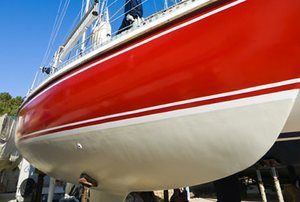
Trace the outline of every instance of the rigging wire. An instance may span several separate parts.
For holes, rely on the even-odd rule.
[[[61,9],[61,3],[58,10],[58,14],[57,14],[53,28],[48,45],[44,58],[42,62],[42,65],[46,65],[44,64],[49,60],[49,56],[51,52],[55,41],[61,26],[64,18],[66,14],[66,12],[70,2],[70,0],[66,0]],[[62,1],[61,2],[62,4]]]
[[[111,24],[121,17],[126,16],[127,12],[128,13],[137,7],[147,2],[149,0],[145,0],[143,1],[139,4],[132,8],[126,12],[120,15],[113,19],[114,15],[115,17],[117,13],[124,8],[129,1],[127,2],[112,15],[109,20],[110,24]],[[122,30],[126,30],[126,28],[130,27],[133,25],[129,25],[125,27]],[[119,30],[116,31],[111,34],[113,35],[118,32],[121,31]],[[101,28],[103,26],[105,26],[103,25],[101,26],[99,27]],[[89,37],[89,38],[93,36],[92,35],[90,36]],[[113,1],[115,2],[118,0]],[[110,5],[112,5],[111,3]]]
[[[99,13],[100,18],[104,17],[103,16],[104,10],[108,8],[107,5],[108,0],[103,0],[101,4],[101,7]]]
[[[124,7],[129,3],[131,2],[129,1],[128,1],[120,7],[110,18],[111,24],[113,21],[112,20],[114,16],[122,10],[123,10]],[[139,4],[130,10],[130,11],[134,9],[136,7],[142,4],[141,2],[140,4]],[[124,17],[126,13],[120,15],[123,16],[124,14]]]
[[[64,16],[64,14],[66,10],[67,1],[65,1],[65,3],[59,14],[56,25],[55,26],[53,32],[53,34],[50,39],[50,46],[47,53],[45,62],[49,59],[49,56],[53,47],[53,45],[57,36],[57,34],[59,31],[62,21],[62,20]]]
[[[50,46],[51,42],[54,32],[54,31],[56,28],[57,22],[60,14],[61,4],[62,6],[62,1],[60,1],[60,2],[57,13],[55,19],[52,29],[52,30],[49,41],[48,40],[48,44],[45,52],[41,63],[41,66],[44,65],[46,58],[46,54],[47,56]]]
[[[59,5],[58,8],[57,12],[50,37],[47,47],[46,51],[44,54],[43,59],[41,63],[41,66],[46,64],[45,63],[49,60],[49,56],[52,51],[53,46],[58,34],[65,16],[70,3],[70,0],[61,0]],[[126,16],[126,14],[142,4],[146,3],[149,0],[144,0],[139,4],[132,8],[128,11],[121,14],[122,15],[117,15],[129,2],[129,1],[123,4],[122,5],[110,18],[110,23],[114,23],[115,21],[123,16]],[[73,21],[71,26],[70,29],[73,29],[79,16],[83,17],[84,5],[85,0],[82,1],[81,9],[74,20]],[[108,2],[108,0],[104,0],[102,7],[103,5],[103,7],[100,12],[101,13],[103,12],[104,8],[108,9],[110,8],[120,0],[115,0],[111,3]],[[35,81],[33,85],[40,83],[42,79],[41,76],[43,76],[44,77],[48,75],[44,75],[39,71],[38,75],[36,76],[38,77]],[[153,0],[154,8],[157,13],[157,9],[156,0]],[[90,39],[90,35],[85,42]],[[69,54],[69,59],[71,56],[71,51]],[[78,44],[74,46],[75,48]]]
[[[115,0],[106,7],[109,8],[117,2],[119,0]]]
[[[74,19],[69,29],[66,33],[64,37],[64,39],[67,39],[68,36],[74,28],[75,28],[80,16],[81,16],[81,10],[80,10],[77,15]]]
[[[147,2],[149,0],[145,0],[143,1],[139,4],[132,8],[126,12],[120,15],[113,19],[113,18],[117,12],[110,18],[110,23],[112,23],[121,17],[126,16],[126,14],[133,10],[139,6]],[[119,10],[126,5],[125,3]],[[127,4],[129,2],[128,0]]]
[[[52,47],[58,34],[64,18],[66,14],[66,12],[70,2],[70,0],[66,0],[65,5],[63,6],[65,6],[63,10],[62,9],[62,14],[60,19],[59,20],[56,32],[55,33],[52,43]],[[49,53],[50,55],[50,52]]]
[[[86,0],[82,0],[81,9],[80,14],[81,12],[81,19],[82,19],[84,15],[84,11],[85,3]]]

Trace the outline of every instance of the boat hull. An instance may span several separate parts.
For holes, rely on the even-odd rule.
[[[129,119],[103,124],[89,126],[25,140],[18,143],[24,155],[30,157],[33,164],[50,175],[68,181],[75,182],[82,172],[86,172],[98,181],[101,189],[112,190],[116,192],[123,191],[130,191],[153,190],[180,187],[207,182],[227,176],[244,169],[256,162],[272,146],[283,127],[299,90],[288,91],[241,99],[204,106]]]
[[[19,114],[19,128],[16,138],[18,147],[26,158],[39,169],[59,179],[75,182],[82,172],[86,172],[99,182],[99,189],[116,193],[126,193],[133,191],[163,189],[203,183],[224,177],[246,168],[262,157],[273,144],[286,124],[290,114],[293,110],[300,86],[300,21],[300,2],[296,0],[280,1],[239,0],[237,1],[221,1],[216,4],[201,9],[111,51],[94,58],[89,62],[59,77],[30,98],[22,107]]]

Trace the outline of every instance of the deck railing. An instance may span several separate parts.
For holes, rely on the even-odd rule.
[[[146,18],[142,20],[142,21],[139,25],[126,30],[118,34],[118,30],[114,30],[111,37],[104,42],[97,45],[92,44],[92,39],[93,35],[91,34],[87,37],[85,41],[77,44],[71,50],[65,59],[61,62],[57,68],[49,74],[42,73],[40,70],[38,72],[28,93],[29,95],[42,83],[47,79],[57,72],[63,69],[68,65],[86,55],[91,52],[100,48],[107,44],[111,43],[117,39],[132,32],[137,29],[139,29],[144,26],[165,16],[193,2],[198,0],[185,0],[183,1],[173,1],[171,5],[167,8],[161,9],[161,10],[150,15]],[[124,13],[116,18],[122,19],[125,15]],[[81,48],[84,42],[86,48],[82,51]],[[116,23],[116,20],[109,23]],[[149,0],[143,0],[144,3]]]

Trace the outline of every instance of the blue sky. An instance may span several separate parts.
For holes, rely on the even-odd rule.
[[[14,96],[25,96],[27,91],[30,86],[34,76],[40,65],[43,57],[46,50],[52,29],[60,2],[66,0],[1,0],[0,3],[0,42],[1,46],[0,55],[0,92],[8,92]],[[54,45],[55,49],[63,42],[81,8],[81,0],[71,0],[59,34],[55,44]],[[149,15],[154,9],[154,1],[156,1],[156,7],[161,8],[164,2],[160,0],[150,0],[144,6],[144,10],[145,16]],[[118,21],[122,21],[121,17]],[[120,4],[116,6],[119,8]]]
[[[59,4],[59,0],[0,0],[0,27],[1,25],[0,40],[1,47],[0,54],[0,92],[8,92],[14,96],[25,96],[26,93],[40,64],[46,49],[48,43]],[[80,1],[75,0],[71,0],[69,9],[63,25],[71,24],[73,18],[79,11],[81,7]],[[61,33],[70,28],[70,26],[62,27]],[[60,36],[57,41],[62,41],[62,37]]]

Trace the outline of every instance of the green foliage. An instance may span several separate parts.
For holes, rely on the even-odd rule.
[[[0,93],[0,116],[7,114],[11,116],[15,116],[17,113],[18,107],[22,104],[23,100],[22,97],[18,96],[14,98],[8,93],[6,92],[2,92],[4,93]]]

